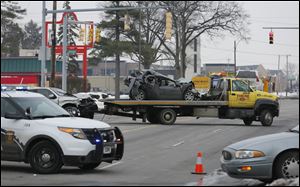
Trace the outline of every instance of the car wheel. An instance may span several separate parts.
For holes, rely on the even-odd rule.
[[[244,124],[247,126],[253,125],[252,124],[253,120],[248,118],[244,118],[246,119],[243,119]]]
[[[175,120],[176,122],[176,116],[177,118],[176,112],[172,109],[164,109],[160,111],[159,115],[159,119],[161,123],[166,125],[170,125],[174,124]]]
[[[63,165],[62,159],[60,154],[58,150],[51,142],[47,141],[41,141],[33,146],[30,151],[29,153],[29,157],[28,159],[32,168],[38,173],[43,174],[47,174],[56,173],[60,170]]]
[[[273,115],[271,111],[266,109],[267,110],[263,110],[260,115],[260,120],[263,126],[271,126],[273,122]]]
[[[134,100],[145,100],[146,98],[146,94],[144,90],[140,89],[138,89],[138,94],[134,96]]]
[[[68,106],[64,107],[65,110],[73,116],[79,116],[79,113],[77,108],[73,106]]]
[[[291,178],[295,178],[299,177],[299,152],[297,151],[289,151],[280,156],[276,161],[274,167],[274,174],[275,179],[282,178],[287,178],[287,179]]]
[[[195,98],[195,96],[193,92],[192,93],[192,88],[191,87],[189,88],[185,91],[183,98],[184,96],[184,100],[189,101],[193,101]]]
[[[84,164],[78,167],[81,169],[84,170],[93,170],[98,167],[101,163],[102,162],[96,162],[98,163],[94,163]]]

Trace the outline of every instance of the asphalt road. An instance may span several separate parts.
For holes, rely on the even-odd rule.
[[[120,127],[124,135],[125,141],[125,151],[123,159],[119,162],[115,162],[111,164],[102,163],[95,171],[88,172],[84,172],[76,168],[68,167],[64,167],[60,174],[46,175],[35,175],[32,171],[29,165],[21,163],[5,162],[1,162],[1,185],[109,185],[123,185],[130,186],[153,185],[201,185],[201,180],[202,176],[191,174],[195,167],[197,152],[200,151],[203,153],[203,163],[206,171],[209,175],[216,172],[220,165],[219,161],[222,149],[229,144],[251,137],[285,131],[299,124],[299,100],[281,100],[280,109],[280,117],[274,119],[274,124],[270,127],[264,127],[258,122],[254,122],[253,126],[244,126],[242,120],[223,120],[212,118],[207,118],[197,119],[188,117],[186,118],[178,118],[176,124],[171,126],[161,125],[152,125],[148,123],[142,123],[141,120],[133,121],[129,118],[110,116],[105,116],[103,120],[114,126]],[[245,183],[245,180],[239,180],[233,179],[227,176],[222,176],[221,180],[214,180],[213,177],[207,178],[207,184],[231,186],[238,185],[250,185]],[[103,115],[96,115],[96,119],[101,120]],[[261,185],[258,181],[254,185]]]

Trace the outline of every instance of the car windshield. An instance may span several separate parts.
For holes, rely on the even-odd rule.
[[[70,114],[58,105],[48,99],[44,97],[23,97],[19,98],[18,97],[14,98],[11,98],[14,102],[20,106],[25,112],[29,107],[31,110],[31,115],[33,119],[41,118],[60,117],[70,117]]]
[[[294,132],[299,133],[299,125],[294,128],[289,130],[291,131],[289,132]]]

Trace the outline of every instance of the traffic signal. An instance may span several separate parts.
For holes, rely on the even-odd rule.
[[[93,42],[94,31],[92,26],[90,26],[89,29],[89,34],[88,38],[90,39],[88,39],[90,43],[94,43]]]
[[[85,28],[81,28],[79,34],[79,41],[84,41],[85,37]]]
[[[124,20],[124,30],[126,31],[130,30],[130,18],[128,14],[126,14]]]
[[[96,36],[95,42],[99,43],[101,39],[101,29],[100,28],[96,28],[96,34],[95,38]]]
[[[270,31],[269,34],[269,44],[273,44],[273,37],[274,35],[272,31]]]
[[[165,34],[165,38],[169,40],[170,38],[171,40],[172,32],[172,14],[171,12],[167,12],[166,15],[166,27]]]

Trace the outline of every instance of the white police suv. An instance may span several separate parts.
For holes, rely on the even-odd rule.
[[[63,165],[70,166],[77,166],[82,169],[90,170],[99,166],[101,162],[107,162],[111,163],[115,160],[119,160],[123,157],[124,149],[124,139],[122,134],[118,127],[113,128],[103,122],[83,118],[71,117],[69,113],[59,106],[40,94],[24,91],[1,91],[1,160],[10,161],[15,161],[29,163],[35,171],[42,174],[55,173],[59,171]]]

